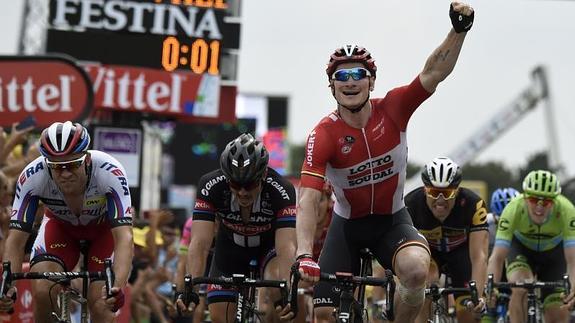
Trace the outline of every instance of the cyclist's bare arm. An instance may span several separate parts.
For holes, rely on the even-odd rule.
[[[24,247],[28,238],[30,234],[24,231],[12,229],[10,229],[8,236],[6,240],[3,258],[2,257],[3,261],[11,261],[11,268],[12,272],[22,272],[22,265],[24,257]]]
[[[567,271],[571,285],[571,291],[569,295],[565,295],[567,296],[565,300],[567,302],[566,307],[571,310],[575,305],[575,293],[574,289],[575,283],[575,247],[564,247],[564,253],[567,266]]]
[[[113,268],[115,276],[115,281],[114,286],[122,288],[126,287],[132,264],[132,260],[134,255],[132,226],[127,225],[123,225],[112,228],[112,233],[114,241],[114,263]]]
[[[308,254],[312,254],[313,248],[314,237],[317,224],[318,212],[318,208],[322,193],[318,190],[311,188],[301,187],[299,193],[299,199],[297,209],[296,234],[297,234],[297,250],[296,255]]]
[[[174,282],[178,291],[182,291],[184,288],[184,277],[186,273],[186,260],[187,254],[178,254],[178,259]]]
[[[487,276],[488,249],[489,237],[489,232],[486,230],[481,230],[479,231],[471,232],[469,236],[469,251],[472,269],[472,274],[471,279],[476,281],[477,287],[478,295],[482,295]]]
[[[214,230],[215,222],[211,221],[199,220],[194,220],[191,232],[191,237],[188,249],[187,267],[188,273],[193,277],[199,277],[203,276],[205,270],[206,262],[212,243],[214,236]]]
[[[467,32],[458,33],[452,28],[445,39],[438,48],[434,50],[427,60],[423,70],[420,75],[420,80],[424,88],[430,93],[434,92],[438,84],[442,81],[453,71],[462,47]],[[469,15],[473,10],[468,4],[458,3],[453,5],[455,10],[465,15]]]
[[[508,247],[496,245],[493,249],[492,253],[489,259],[488,263],[487,274],[493,274],[495,282],[499,282],[501,278],[501,273],[505,259],[509,251]]]
[[[296,233],[294,228],[278,228],[275,233],[275,247],[278,259],[279,273],[279,279],[289,281],[290,273],[290,268],[295,260],[296,242]]]

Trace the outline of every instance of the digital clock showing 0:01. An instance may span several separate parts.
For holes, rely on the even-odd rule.
[[[161,62],[163,68],[167,71],[173,71],[179,68],[189,69],[198,74],[208,73],[214,75],[219,75],[220,51],[221,42],[218,40],[213,40],[197,39],[190,43],[183,44],[175,36],[168,36],[163,42]]]

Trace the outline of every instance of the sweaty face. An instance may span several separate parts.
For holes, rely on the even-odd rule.
[[[374,80],[373,76],[369,76],[359,80],[355,80],[352,76],[346,81],[342,81],[331,79],[330,83],[335,97],[338,103],[345,106],[354,107],[359,105],[367,99],[370,91],[373,86]],[[365,68],[363,64],[355,62],[351,63],[344,63],[337,66],[336,71],[354,68]]]
[[[525,199],[528,210],[528,213],[530,218],[534,223],[539,225],[544,223],[548,217],[553,208],[554,204],[552,199],[539,198],[535,197],[528,197]]]
[[[238,201],[239,205],[242,207],[251,207],[255,201],[262,188],[262,182],[258,180],[258,185],[251,187],[247,189],[243,187],[239,188],[230,186],[232,192]]]
[[[51,172],[53,179],[63,194],[76,194],[83,193],[87,180],[87,175],[85,165],[90,162],[90,155],[81,153],[82,154],[75,154],[63,157],[52,157],[46,161]],[[66,166],[66,163],[71,161],[74,163],[70,163],[70,167],[59,167],[63,165]],[[78,162],[85,154],[86,156],[82,163]]]
[[[448,217],[454,206],[456,198],[446,199],[442,194],[436,199],[426,195],[426,203],[429,208],[436,219],[442,222]]]

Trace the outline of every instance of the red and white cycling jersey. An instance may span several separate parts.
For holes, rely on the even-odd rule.
[[[123,225],[131,225],[133,212],[128,184],[123,166],[114,158],[106,153],[95,150],[90,150],[92,164],[82,206],[81,214],[73,214],[67,206],[63,195],[50,175],[44,157],[39,157],[26,166],[19,178],[17,183],[11,218],[10,228],[31,232],[39,200],[45,205],[45,215],[49,217],[64,221],[74,226],[94,224],[101,223],[107,219],[112,227]]]
[[[406,175],[407,157],[406,129],[410,117],[420,104],[432,94],[424,90],[418,76],[409,85],[393,89],[383,98],[370,100],[372,107],[372,113],[365,128],[353,128],[343,121],[336,110],[323,118],[309,135],[306,147],[307,153],[302,167],[301,186],[321,190],[326,178],[333,186],[336,199],[333,212],[345,218],[357,218],[372,214],[392,214],[404,207],[403,196],[403,188]]]

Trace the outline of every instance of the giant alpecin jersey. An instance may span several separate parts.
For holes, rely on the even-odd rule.
[[[268,171],[259,194],[253,204],[251,213],[248,223],[243,222],[240,212],[240,206],[237,199],[231,190],[222,171],[218,169],[202,176],[198,183],[195,204],[193,212],[193,221],[201,220],[208,221],[215,221],[216,217],[220,219],[219,234],[224,236],[228,241],[242,247],[250,247],[271,246],[275,245],[275,229],[288,227],[295,228],[296,212],[295,190],[292,184],[268,166]]]
[[[39,201],[45,205],[45,215],[61,220],[76,226],[94,224],[108,219],[112,227],[122,225],[131,225],[133,209],[125,169],[115,158],[106,153],[90,149],[91,165],[82,208],[81,214],[73,214],[67,206],[63,195],[52,178],[44,157],[39,157],[27,165],[18,178],[11,217],[10,228],[31,233]]]
[[[403,188],[406,175],[407,157],[406,129],[410,117],[420,104],[432,95],[424,89],[418,76],[409,85],[393,89],[383,98],[370,100],[373,109],[367,125],[361,129],[352,127],[342,120],[336,110],[323,118],[308,136],[305,159],[302,166],[301,186],[321,190],[326,178],[333,186],[336,200],[333,212],[345,218],[357,218],[372,214],[392,214],[404,207],[403,196]]]

